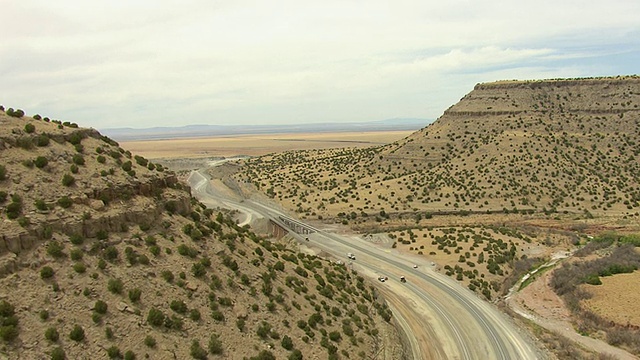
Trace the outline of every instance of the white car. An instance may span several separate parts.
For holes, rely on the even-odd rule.
[[[418,265],[414,264],[413,267],[415,269],[419,268],[418,267]]]

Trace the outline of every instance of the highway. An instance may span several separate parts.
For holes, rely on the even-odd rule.
[[[508,317],[503,314],[491,304],[482,300],[475,294],[448,277],[433,270],[430,263],[423,257],[412,257],[402,256],[393,249],[381,247],[356,236],[344,236],[311,226],[269,206],[246,199],[230,198],[223,192],[213,189],[205,171],[192,172],[189,179],[193,195],[208,206],[218,206],[235,209],[245,214],[244,224],[256,218],[268,218],[286,228],[292,226],[299,232],[303,229],[304,234],[291,233],[304,245],[320,249],[343,261],[363,275],[372,279],[389,304],[398,323],[404,331],[411,347],[408,355],[416,359],[535,359],[541,358],[539,350],[529,344]],[[383,283],[376,280],[380,275],[388,276],[389,280]],[[356,255],[356,260],[350,261],[345,255],[350,252]],[[407,283],[399,282],[400,275],[406,277]]]

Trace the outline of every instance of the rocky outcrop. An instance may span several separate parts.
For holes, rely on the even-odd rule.
[[[188,186],[182,185],[174,173],[139,156],[134,156],[120,147],[117,142],[103,136],[94,129],[79,128],[73,124],[50,122],[27,117],[17,118],[8,116],[0,111],[0,150],[3,156],[2,170],[3,174],[0,180],[0,216],[0,256],[25,253],[50,238],[52,234],[79,235],[89,238],[95,237],[99,232],[120,232],[127,227],[140,225],[153,226],[163,211],[183,215],[191,214],[191,200]],[[9,214],[9,205],[14,202],[21,204],[15,214]],[[12,261],[8,260],[0,264],[3,269],[13,269]],[[65,185],[64,177],[71,179]]]

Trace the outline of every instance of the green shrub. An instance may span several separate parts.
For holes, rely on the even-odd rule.
[[[150,348],[154,348],[156,345],[156,339],[149,335],[147,335],[144,341],[145,345]]]
[[[203,349],[198,341],[194,339],[190,347],[190,354],[194,359],[201,360],[206,360],[207,358],[207,352]]]
[[[123,163],[122,166],[121,166],[124,171],[128,172],[132,170],[132,165],[131,161],[127,161]]]
[[[136,355],[135,354],[132,350],[128,350],[124,355],[124,360],[134,360],[136,359]]]
[[[169,283],[172,283],[174,279],[174,277],[173,273],[169,270],[165,270],[161,272],[161,274],[162,278]]]
[[[105,270],[107,265],[107,263],[103,260],[105,259],[99,259],[98,264],[99,265],[97,265],[100,270]]]
[[[124,285],[121,279],[110,279],[108,282],[108,290],[112,293],[117,294],[121,294],[123,290]]]
[[[212,334],[210,337],[208,345],[208,349],[210,353],[216,355],[220,355],[224,353],[223,345],[219,338],[220,337],[216,334]]]
[[[291,353],[287,359],[290,360],[301,360],[303,359],[303,355],[301,351],[297,349],[294,349]],[[363,357],[364,359],[364,356]]]
[[[129,298],[133,303],[137,303],[140,299],[141,295],[141,291],[139,288],[130,289],[128,294]]]
[[[41,269],[40,274],[41,278],[44,279],[49,279],[53,277],[54,275],[54,270],[49,266],[45,266]]]
[[[62,183],[63,185],[68,187],[73,185],[75,183],[75,179],[72,175],[68,174],[65,174],[62,179]]]
[[[27,136],[21,136],[16,139],[16,145],[21,148],[27,150],[31,150],[34,146],[33,140],[31,137]]]
[[[16,325],[3,325],[5,326],[0,326],[0,339],[1,339],[6,342],[9,342],[15,339],[20,334]],[[13,317],[16,320],[17,322],[17,318]]]
[[[189,318],[193,321],[198,321],[201,319],[201,315],[199,310],[197,309],[191,309],[189,314]]]
[[[105,337],[109,340],[110,340],[114,338],[114,334],[112,328],[110,327],[106,327],[105,330]]]
[[[48,165],[48,161],[47,157],[43,156],[38,156],[34,161],[34,165],[38,168],[43,168]]]
[[[17,221],[18,221],[18,224],[22,227],[26,227],[30,225],[30,221],[29,218],[23,217],[19,217]]]
[[[85,336],[85,335],[84,331],[82,327],[76,324],[70,333],[69,338],[77,342],[84,340]]]
[[[122,354],[117,346],[113,345],[106,350],[107,352],[108,357],[111,359],[118,359],[122,358]]]
[[[85,163],[84,157],[80,154],[74,154],[72,159],[74,164],[79,165],[84,165]]]
[[[49,310],[44,309],[39,312],[39,316],[42,321],[44,321],[48,320],[50,315],[48,311]]]
[[[50,341],[55,343],[56,342],[57,342],[59,338],[59,334],[56,328],[54,327],[49,327],[45,332],[45,338]]]
[[[251,359],[249,360],[276,360],[276,357],[270,351],[266,350],[262,350],[257,356],[249,358]]]
[[[160,255],[161,249],[157,245],[153,245],[149,247],[149,250],[153,256],[158,257]]]
[[[148,162],[148,160],[141,156],[137,155],[134,156],[137,164],[143,166],[147,166]]]
[[[82,259],[84,254],[83,250],[76,248],[75,248],[70,251],[70,256],[71,260],[76,261],[80,260]]]
[[[337,331],[333,331],[329,333],[329,339],[335,342],[339,342],[341,339],[341,334]]]
[[[221,311],[217,310],[213,310],[211,313],[212,318],[217,321],[223,322],[225,321],[225,317],[223,313]]]
[[[5,113],[9,116],[13,117],[22,118],[24,115],[25,114],[23,110],[19,109],[15,110],[12,108],[8,108]]]
[[[100,314],[106,314],[108,307],[107,303],[101,300],[97,300],[95,304],[94,305],[94,311]]]
[[[194,263],[192,266],[192,272],[194,276],[198,278],[203,276],[206,274],[206,270],[205,266],[201,263]]]
[[[5,180],[7,177],[7,171],[5,166],[4,165],[0,165],[0,180]]]
[[[49,145],[50,141],[50,139],[48,135],[46,134],[41,134],[35,139],[37,147],[45,147]]]
[[[173,300],[170,304],[170,308],[174,311],[181,314],[184,314],[188,311],[186,303],[180,300]]]
[[[64,247],[62,244],[57,241],[50,241],[47,245],[47,254],[55,258],[60,258],[65,257],[65,254],[63,253]]]
[[[153,348],[156,347],[156,339],[152,336],[150,335],[146,335],[148,336],[144,338],[144,344],[148,346],[147,347]]]
[[[147,320],[148,323],[153,326],[158,327],[163,325],[165,320],[165,316],[162,312],[162,311],[152,307],[149,311],[148,313]]]
[[[25,123],[24,129],[26,133],[31,133],[35,132],[36,128],[34,127],[36,126],[31,123],[27,123],[26,125]]]
[[[51,360],[65,360],[66,358],[66,354],[64,350],[60,347],[57,347],[53,349],[51,353]]]
[[[118,259],[119,255],[119,253],[116,247],[112,245],[111,245],[104,249],[104,258],[109,261],[113,262]]]
[[[72,206],[73,204],[73,200],[71,200],[68,196],[64,196],[57,200],[58,205],[62,207],[63,208],[68,208]]]
[[[77,132],[75,132],[70,136],[68,141],[73,145],[75,145],[80,144],[82,140],[82,136]]]
[[[106,230],[102,229],[96,232],[96,238],[99,240],[106,240],[109,238],[109,234]]]
[[[37,199],[35,202],[36,209],[40,210],[41,211],[45,211],[49,210],[49,208],[45,201],[41,199]]]
[[[102,155],[98,155],[96,159],[99,163],[104,164],[106,162],[106,158]]]
[[[282,347],[287,350],[292,350],[294,345],[292,340],[288,335],[284,335],[281,342]]]
[[[72,174],[77,174],[79,171],[79,169],[77,165],[76,164],[73,164],[70,166],[70,170]]]
[[[6,210],[7,218],[11,219],[15,219],[19,217],[22,211],[22,204],[23,203],[14,201],[7,205]]]
[[[84,238],[82,235],[76,234],[72,234],[70,237],[70,242],[75,245],[79,245],[83,244],[84,240]]]
[[[98,313],[94,312],[93,314],[92,312],[92,321],[96,324],[101,324],[102,322],[102,315]]]
[[[7,342],[14,340],[18,335],[18,319],[15,315],[15,307],[10,303],[3,299],[0,303],[0,339],[1,339]]]

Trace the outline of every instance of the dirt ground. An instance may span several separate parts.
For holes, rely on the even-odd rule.
[[[120,145],[133,153],[138,154],[150,159],[167,158],[220,157],[228,157],[244,155],[249,156],[257,156],[277,152],[293,150],[340,148],[347,147],[366,147],[387,144],[406,137],[414,131],[378,131],[372,132],[317,133],[247,135],[216,137],[134,141],[121,142]]]
[[[517,293],[506,299],[506,303],[515,311],[522,316],[545,328],[561,335],[592,351],[599,353],[612,355],[619,359],[638,359],[637,357],[621,349],[612,346],[601,340],[581,335],[575,330],[571,321],[571,315],[563,301],[552,289],[549,283],[553,271],[545,271],[539,278]],[[600,310],[608,307],[607,312],[610,316],[616,311],[620,311],[619,307],[624,302],[619,300],[624,297],[623,293],[634,294],[638,298],[638,292],[634,290],[620,291],[621,286],[629,287],[629,283],[623,284],[624,280],[629,282],[629,278],[617,280],[617,275],[609,278],[609,288],[604,287],[605,281],[604,278],[602,288],[597,289],[597,294],[589,301],[595,301],[589,306],[600,306]],[[606,290],[612,290],[610,286],[617,286],[615,296],[607,295]],[[624,275],[633,275],[635,281],[640,278],[637,273]],[[629,312],[630,307],[625,307],[624,312]],[[606,307],[600,305],[606,300]],[[631,311],[637,315],[638,311]],[[601,316],[605,314],[600,311]],[[618,314],[623,316],[626,314]]]
[[[640,302],[640,271],[627,274],[618,274],[613,276],[601,277],[602,285],[583,285],[585,289],[594,296],[590,299],[583,302],[592,311],[609,320],[622,325],[631,325],[640,326],[640,307],[637,306]],[[610,296],[615,293],[617,296]]]

